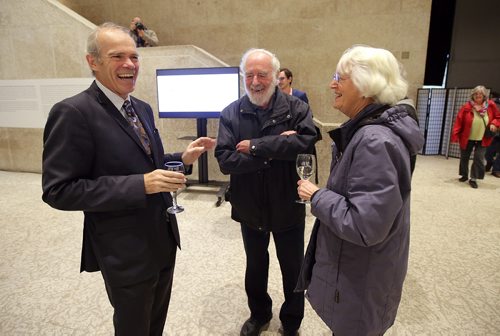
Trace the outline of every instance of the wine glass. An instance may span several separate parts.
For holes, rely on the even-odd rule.
[[[165,164],[165,169],[171,171],[182,172],[183,174],[184,170],[184,166],[182,162],[180,161],[170,161],[166,163]],[[183,207],[177,204],[177,192],[173,192],[173,206],[169,207],[167,210],[168,213],[173,214],[179,213],[185,210],[184,209]]]
[[[298,154],[297,157],[296,161],[296,165],[297,173],[302,180],[307,180],[313,175],[315,168],[315,156],[312,154]],[[302,200],[296,200],[297,204],[298,203],[306,204],[311,202],[310,201]]]

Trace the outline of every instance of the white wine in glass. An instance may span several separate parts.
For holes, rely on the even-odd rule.
[[[314,174],[316,161],[315,163],[315,156],[312,154],[298,154],[297,157],[296,161],[296,165],[297,173],[302,180],[307,180]],[[301,200],[296,200],[297,203],[301,203],[303,204],[310,203],[309,201]]]
[[[184,166],[182,162],[180,161],[170,161],[166,163],[165,164],[165,169],[171,171],[182,172],[183,174],[184,170]],[[172,195],[173,202],[173,206],[169,207],[167,210],[168,213],[173,214],[179,213],[185,210],[184,209],[183,207],[177,204],[177,192],[173,192]]]

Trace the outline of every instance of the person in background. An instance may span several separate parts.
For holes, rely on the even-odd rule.
[[[486,162],[485,171],[488,172],[492,169],[492,175],[500,179],[500,128],[497,128],[497,131],[490,145],[487,147],[485,156]],[[495,103],[498,109],[500,106],[500,94],[495,93],[495,98],[492,99]]]
[[[407,94],[408,84],[401,75],[399,63],[392,53],[384,49],[356,45],[345,51],[338,63],[330,87],[333,93],[333,105],[350,119],[329,134],[334,141],[330,174],[325,188],[320,188],[310,181],[298,180],[298,193],[301,199],[311,200],[311,212],[316,218],[296,290],[306,290],[306,296],[313,308],[335,335],[363,336],[368,335],[381,335],[394,323],[408,266],[410,227],[411,158],[423,147],[424,139],[415,120],[409,114],[407,104],[398,104]]]
[[[130,34],[136,43],[136,47],[150,47],[157,46],[159,42],[156,33],[152,30],[147,28],[142,22],[140,17],[136,17],[131,20],[130,26]]]
[[[279,68],[278,85],[280,89],[280,90],[286,94],[295,96],[300,99],[309,104],[309,101],[306,93],[302,91],[292,88],[293,76],[292,71],[287,68],[281,68],[280,70]]]
[[[279,68],[279,61],[275,55],[265,49],[250,49],[243,55],[240,68],[244,77],[246,95],[226,107],[221,113],[215,155],[223,174],[230,174],[231,210],[232,219],[240,223],[246,259],[245,286],[251,316],[244,323],[240,332],[240,336],[256,336],[266,329],[272,317],[272,300],[268,293],[269,254],[268,249],[271,232],[281,270],[285,300],[280,309],[281,330],[284,335],[297,335],[304,313],[304,293],[294,293],[304,253],[305,206],[296,202],[298,198],[294,191],[298,177],[295,166],[296,157],[300,153],[311,153],[316,135],[309,105],[298,99],[282,92],[277,87]]]
[[[286,94],[294,96],[302,100],[309,105],[309,101],[306,93],[302,91],[292,88],[293,76],[292,72],[287,68],[280,68],[279,71],[278,81],[278,85],[281,91]],[[314,178],[317,185],[319,178],[318,174],[319,164],[317,158],[317,152],[315,146],[312,151],[316,158],[316,162]],[[315,125],[315,129],[317,134],[317,138],[315,142],[322,140],[321,130]]]
[[[164,154],[162,143],[155,125],[151,105],[130,95],[134,90],[140,67],[136,46],[127,29],[112,23],[105,23],[95,29],[88,38],[86,58],[95,80],[87,90],[55,104],[50,111],[43,135],[42,199],[52,207],[61,210],[83,211],[84,217],[81,271],[101,271],[109,300],[114,309],[113,322],[116,335],[162,335],[171,294],[176,252],[180,242],[176,217],[165,211],[173,203],[170,193],[184,187],[186,179],[182,173],[164,170],[166,161],[180,161],[189,166],[203,153],[215,146],[215,140],[208,138],[200,138],[190,143],[183,153]]]
[[[497,107],[493,101],[488,99],[487,91],[484,86],[480,85],[471,90],[470,100],[465,103],[460,109],[457,115],[452,131],[451,142],[458,142],[460,147],[460,160],[459,167],[460,183],[469,180],[469,184],[472,188],[478,188],[477,179],[484,179],[485,171],[485,152],[487,147],[491,144],[493,137],[486,136],[485,132],[487,128],[492,132],[496,132],[498,127],[500,127],[500,113]],[[469,179],[469,159],[474,149],[473,160]]]

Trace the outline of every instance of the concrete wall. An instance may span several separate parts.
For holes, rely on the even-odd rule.
[[[0,20],[0,51],[0,79],[4,80],[19,79],[32,79],[84,77],[92,77],[86,63],[84,54],[87,36],[95,25],[55,1],[40,0],[36,1],[28,0],[0,0],[1,15]],[[41,172],[42,135],[43,130],[30,128],[4,128],[0,118],[0,169],[16,171]]]
[[[0,0],[2,11],[2,19],[0,23],[0,47],[11,52],[0,54],[0,80],[55,78],[71,78],[92,77],[85,58],[85,50],[87,37],[95,25],[57,2],[50,0],[33,1],[29,0],[20,0],[16,2],[8,0]],[[196,46],[165,46],[154,48],[140,48],[141,68],[139,78],[133,95],[150,103],[154,111],[158,110],[157,105],[156,82],[155,71],[159,68],[207,67],[228,65]],[[22,128],[4,127],[0,118],[0,169],[14,171],[41,172],[41,162],[43,146],[43,128]],[[155,115],[158,128],[167,151],[182,151],[189,142],[178,138],[196,135],[196,121],[191,119],[159,119]],[[225,179],[219,171],[212,154],[209,158],[209,178],[216,180]],[[209,136],[217,136],[217,120],[209,120],[207,127]],[[198,178],[198,171],[195,164],[193,178]]]
[[[156,31],[163,47],[140,49],[142,62],[140,78],[134,95],[149,102],[157,113],[154,71],[157,68],[222,65],[221,60],[230,65],[238,65],[243,52],[251,47],[263,47],[275,52],[283,64],[294,71],[294,86],[307,91],[316,120],[322,129],[324,140],[317,144],[321,184],[326,180],[330,158],[330,140],[326,132],[346,117],[331,108],[331,94],[328,87],[338,59],[343,51],[354,43],[361,43],[386,48],[392,51],[406,68],[411,86],[410,97],[416,97],[416,90],[423,82],[431,4],[431,0],[318,0],[314,1],[290,0],[283,2],[264,0],[257,2],[230,0],[181,1],[159,0],[144,2],[125,0],[36,0],[0,0],[2,11],[0,18],[0,47],[10,52],[0,54],[0,79],[61,78],[91,76],[84,58],[86,39],[94,24],[111,21],[127,26],[133,16],[141,16],[145,24]],[[0,169],[39,172],[41,168],[42,129],[2,128],[0,119]],[[168,152],[180,150],[188,143],[178,137],[196,134],[196,120],[156,120]],[[219,172],[213,155],[209,155],[209,180],[226,180]],[[217,135],[217,120],[208,120],[208,135]],[[182,45],[195,45],[201,49]]]
[[[417,89],[423,84],[431,7],[431,0],[291,0],[283,1],[265,0],[255,1],[233,0],[152,0],[147,2],[124,0],[59,0],[97,25],[105,21],[113,21],[128,27],[131,19],[139,15],[146,25],[156,32],[162,45],[195,45],[207,51],[230,65],[238,65],[243,52],[252,46],[266,48],[276,53],[283,66],[289,67],[294,73],[296,87],[305,90],[308,94],[314,116],[325,122],[337,122],[345,120],[344,116],[331,108],[331,95],[328,86],[341,53],[353,44],[366,44],[391,50],[406,67],[410,84],[410,97],[415,98]]]

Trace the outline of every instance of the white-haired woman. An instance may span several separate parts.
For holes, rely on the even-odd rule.
[[[330,86],[333,92],[333,105],[350,119],[330,134],[334,141],[330,176],[325,188],[320,188],[309,181],[299,181],[298,193],[300,197],[311,201],[311,212],[316,218],[297,289],[307,289],[306,296],[314,309],[336,335],[382,335],[394,322],[407,269],[410,225],[411,156],[416,154],[425,142],[408,104],[396,104],[406,96],[408,85],[401,74],[402,70],[396,58],[387,50],[363,46],[353,46],[342,55]]]
[[[460,147],[460,159],[459,168],[460,182],[466,182],[469,178],[469,159],[474,149],[473,160],[471,168],[469,184],[472,188],[478,188],[477,179],[483,179],[485,174],[485,156],[486,148],[491,144],[493,137],[485,135],[488,128],[493,132],[497,132],[497,127],[500,127],[500,114],[496,105],[492,100],[488,100],[487,90],[484,86],[478,85],[471,92],[470,101],[466,102],[460,109],[453,127],[451,139],[452,142],[458,142]]]

